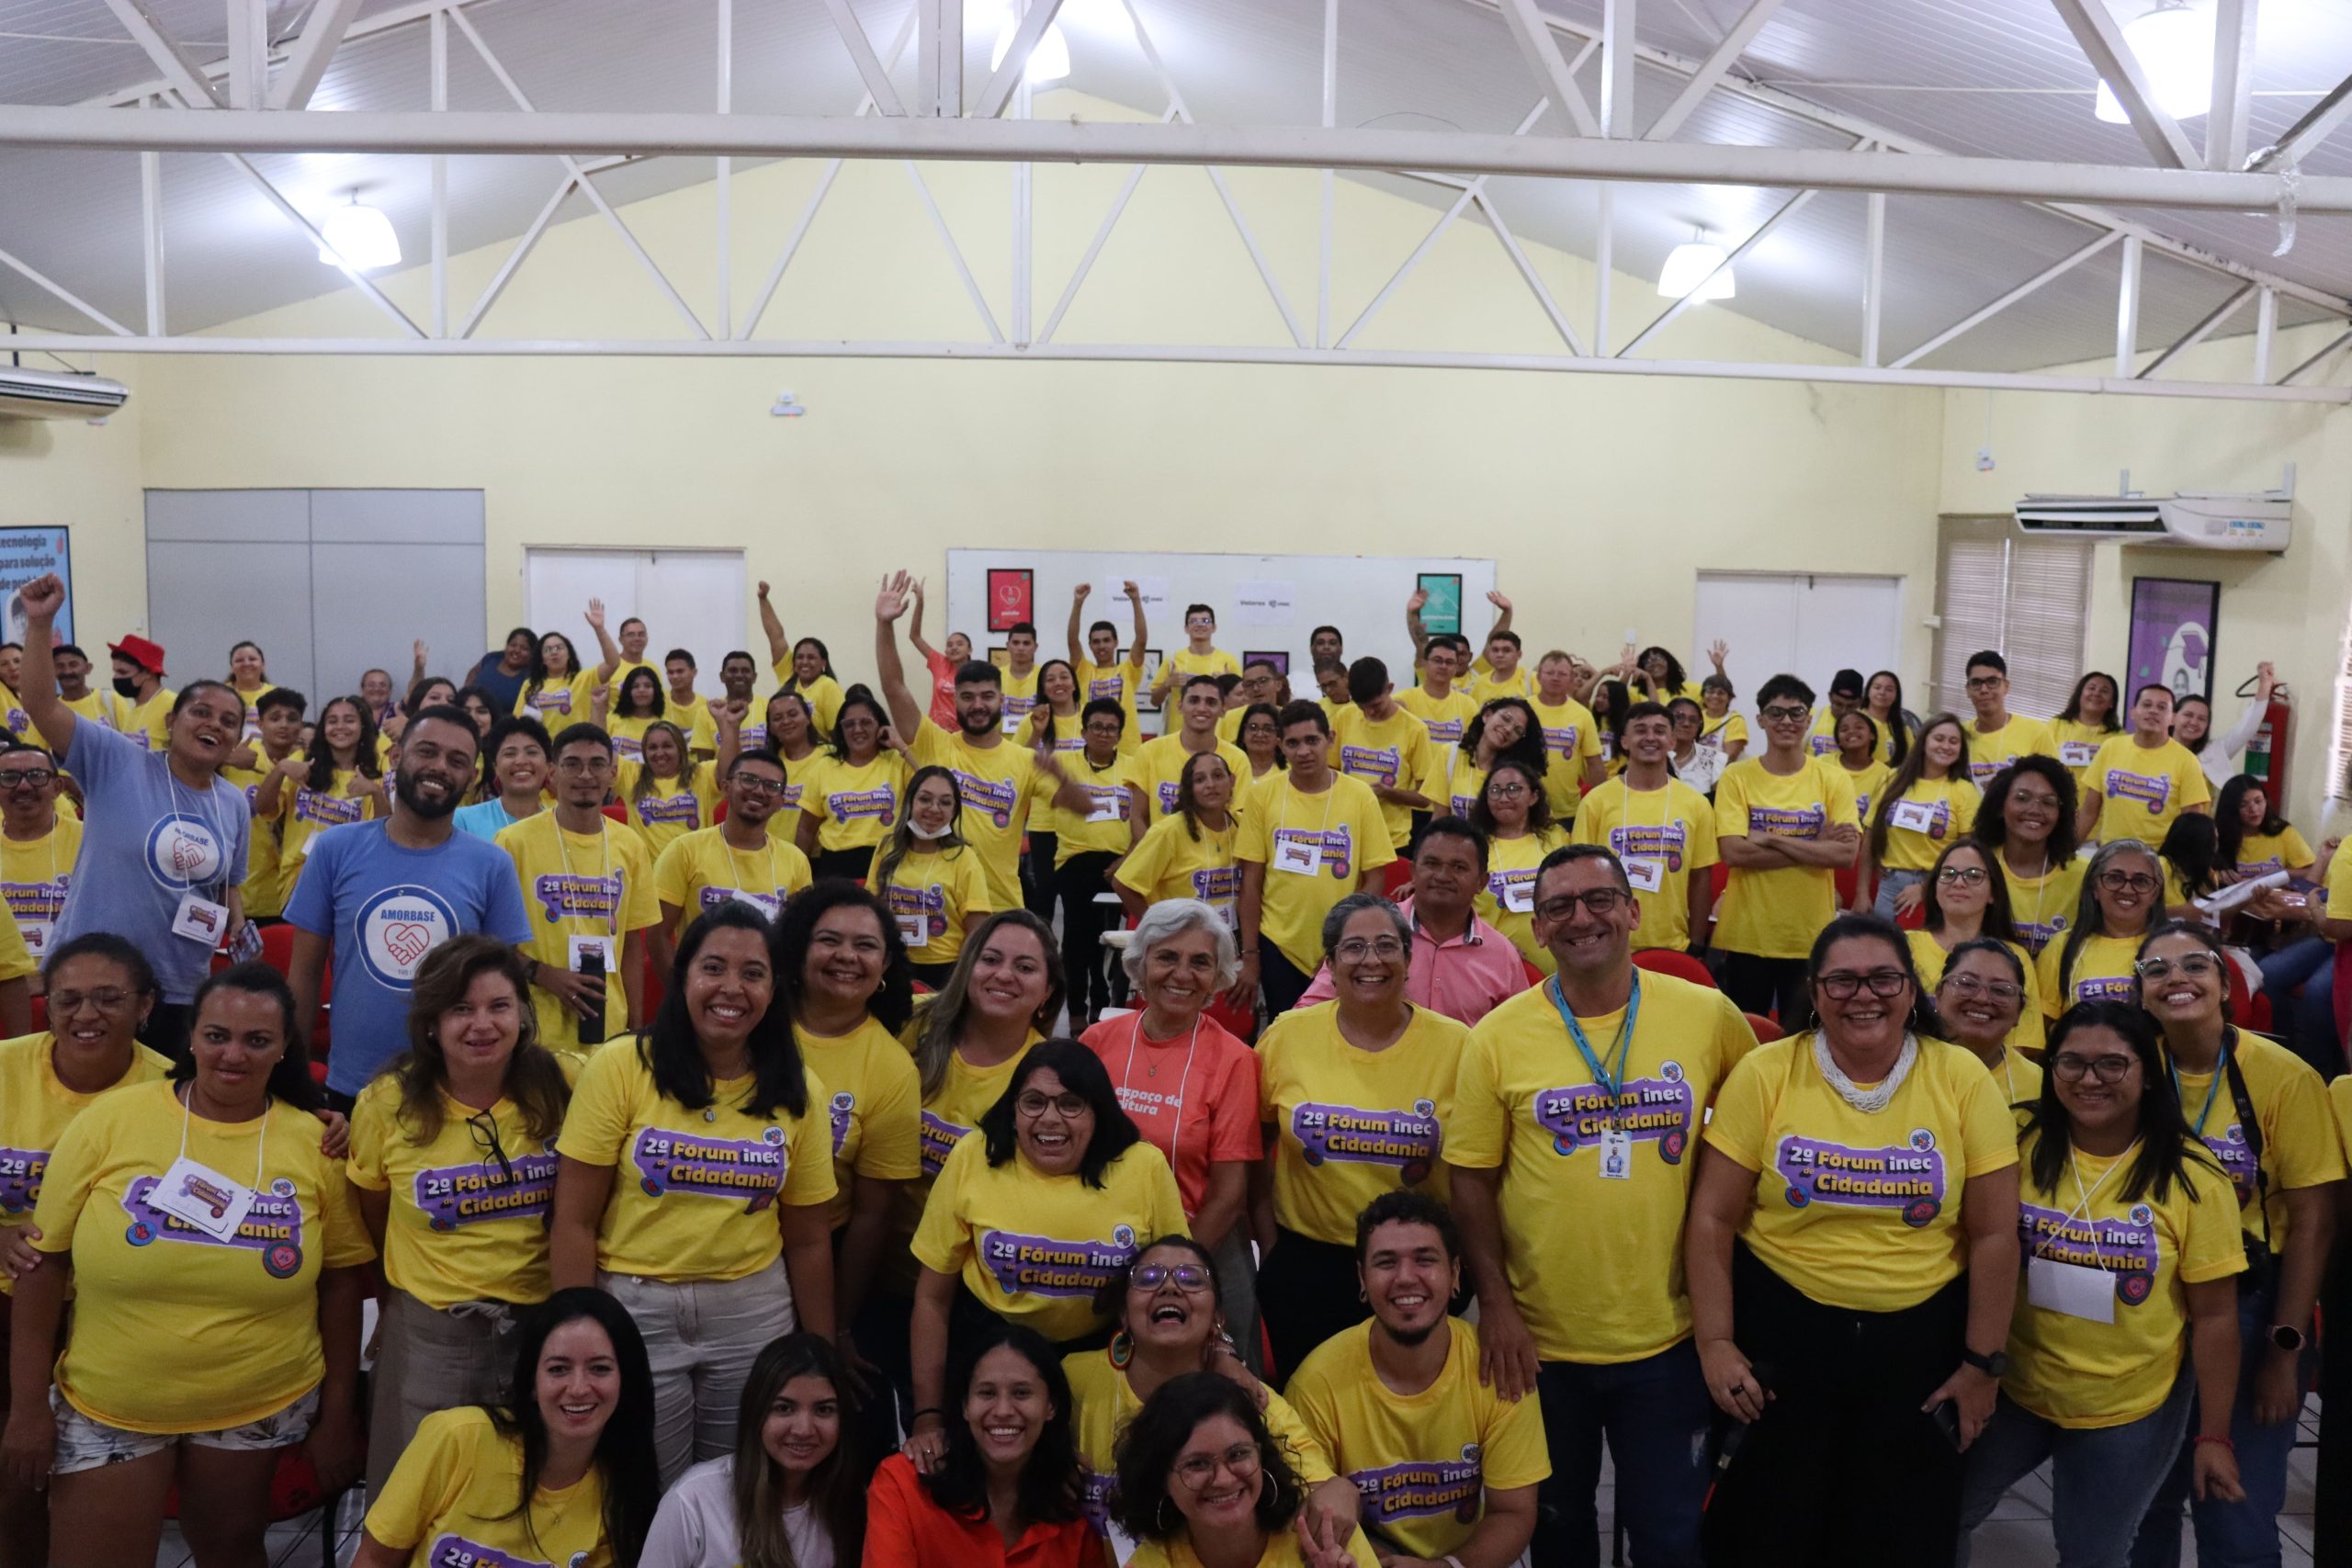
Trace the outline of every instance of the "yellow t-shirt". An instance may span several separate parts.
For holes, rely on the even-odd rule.
[[[1051,830],[1057,833],[1055,864],[1058,867],[1082,852],[1125,854],[1133,840],[1129,818],[1137,808],[1131,777],[1132,759],[1115,754],[1108,764],[1098,769],[1084,754],[1082,742],[1070,752],[1057,757],[1065,773],[1084,789],[1091,804],[1086,811],[1064,810],[1050,805],[1058,784],[1041,771],[1033,784],[1032,831],[1042,826],[1044,814],[1051,812]]]
[[[1109,1515],[1108,1499],[1114,1480],[1114,1451],[1117,1435],[1143,1406],[1121,1367],[1114,1364],[1106,1349],[1075,1352],[1063,1358],[1062,1365],[1071,1389],[1073,1432],[1083,1478],[1085,1510],[1099,1532],[1104,1532]],[[1305,1485],[1310,1487],[1333,1478],[1335,1472],[1326,1453],[1283,1395],[1268,1391],[1261,1414],[1270,1434]]]
[[[281,1410],[319,1385],[326,1371],[317,1320],[319,1271],[363,1265],[375,1256],[341,1165],[321,1153],[322,1122],[278,1101],[251,1123],[221,1123],[186,1115],[169,1081],[149,1081],[102,1095],[72,1121],[57,1142],[33,1217],[44,1253],[72,1252],[77,1306],[55,1381],[75,1410],[101,1423],[138,1432],[176,1434],[243,1426]],[[258,1193],[232,1241],[221,1242],[153,1206],[148,1197],[181,1154],[183,1126],[187,1157]],[[177,1347],[163,1377],[157,1360],[165,1347]]]
[[[1844,773],[1854,793],[1858,824],[1866,826],[1878,797],[1893,776],[1893,770],[1881,761],[1874,760],[1860,771],[1848,768],[1840,761],[1837,764]]]
[[[249,769],[223,766],[220,775],[243,793],[250,817],[247,877],[242,886],[243,908],[249,919],[282,916],[287,893],[279,879],[280,849],[278,819],[260,818],[254,810],[259,787],[274,764],[264,750],[259,752],[262,768]],[[61,826],[67,818],[61,796],[59,818]],[[69,870],[73,862],[69,858],[64,863]]]
[[[1329,909],[1356,889],[1362,874],[1390,863],[1396,858],[1381,805],[1361,780],[1334,774],[1322,794],[1303,794],[1286,772],[1279,784],[1261,788],[1242,822],[1234,851],[1237,860],[1265,865],[1261,908],[1261,941],[1272,942],[1289,963],[1310,976],[1321,962],[1321,923]]]
[[[1548,801],[1555,821],[1571,822],[1579,807],[1587,764],[1602,754],[1600,727],[1589,709],[1572,696],[1555,706],[1531,695],[1530,702],[1538,717],[1547,756],[1545,785]]]
[[[593,712],[594,691],[599,682],[593,669],[567,678],[551,677],[535,693],[527,680],[518,693],[512,711],[514,716],[536,717],[548,728],[551,739],[571,723],[590,721]]]
[[[550,1288],[548,1233],[557,1162],[553,1140],[529,1137],[521,1109],[505,1097],[480,1113],[443,1093],[441,1128],[432,1142],[420,1144],[402,1119],[400,1083],[390,1075],[378,1077],[362,1090],[352,1111],[347,1176],[354,1188],[389,1193],[383,1269],[390,1283],[437,1311],[471,1300],[526,1303],[546,1300]],[[503,1167],[490,1146],[486,1122],[506,1160]]]
[[[1692,874],[1705,874],[1719,860],[1715,810],[1702,794],[1679,780],[1670,779],[1663,791],[1634,792],[1623,775],[1607,781],[1585,797],[1574,818],[1574,840],[1582,843],[1605,844],[1623,861],[1645,860],[1659,866],[1660,886],[1655,890],[1634,888],[1642,918],[1632,937],[1635,950],[1689,948],[1689,885]]]
[[[2177,742],[2168,739],[2155,748],[2143,748],[2129,734],[2116,737],[2101,747],[2091,765],[2084,787],[2099,792],[2102,802],[2093,838],[2101,844],[2120,839],[2138,839],[2153,847],[2160,845],[2173,821],[2190,807],[2210,805],[2212,792],[2197,757]]]
[[[1707,716],[1702,703],[1702,733],[1697,743],[1721,750],[1747,742],[1749,737],[1744,716],[1735,711],[1728,711],[1720,717]]]
[[[141,739],[150,752],[166,750],[170,715],[177,695],[170,688],[160,688],[146,703],[133,704],[125,699],[125,734]]]
[[[1145,804],[1147,827],[1176,813],[1182,773],[1193,753],[1186,750],[1179,734],[1168,734],[1148,740],[1133,754],[1128,765],[1128,784]],[[1237,745],[1219,740],[1215,749],[1235,778],[1232,806],[1238,810],[1252,773],[1247,754]]]
[[[613,955],[606,964],[605,1021],[607,1041],[627,1032],[628,986],[637,980],[624,973],[627,934],[660,924],[661,909],[654,893],[650,861],[640,837],[621,825],[601,818],[595,835],[576,834],[560,829],[555,811],[542,811],[501,831],[494,840],[514,861],[526,908],[531,912],[532,940],[522,948],[526,957],[558,969],[571,968],[571,937],[609,938]],[[551,993],[534,986],[532,995],[541,1043],[557,1051],[579,1051],[578,1017]]]
[[[1487,773],[1457,746],[1435,748],[1427,772],[1418,784],[1419,792],[1430,801],[1434,816],[1451,815],[1466,818],[1483,789]]]
[[[1449,1189],[1442,1162],[1445,1126],[1453,1114],[1457,1073],[1469,1031],[1456,1021],[1416,1005],[1403,1035],[1381,1052],[1363,1051],[1341,1037],[1335,1002],[1295,1010],[1273,1021],[1258,1043],[1261,1066],[1261,1117],[1274,1127],[1273,1202],[1279,1224],[1314,1240],[1353,1246],[1356,1216],[1372,1200],[1400,1186],[1419,1186],[1443,1201]]]
[[[1759,1258],[1792,1286],[1818,1302],[1858,1312],[1897,1312],[1927,1300],[1962,1272],[1962,1189],[1966,1181],[2017,1163],[2016,1127],[2000,1087],[1973,1053],[1942,1041],[1920,1039],[1915,1066],[1883,1111],[1869,1116],[1852,1108],[1826,1081],[1815,1062],[1811,1032],[1758,1047],[1734,1069],[1720,1093],[1705,1136],[1709,1145],[1758,1176],[1756,1201],[1739,1233]]]
[[[890,1032],[870,1016],[846,1036],[825,1036],[796,1026],[796,1037],[808,1069],[827,1087],[826,1105],[836,1190],[828,1216],[836,1230],[849,1220],[854,1175],[882,1181],[911,1180],[922,1175],[919,1075],[908,1052]]]
[[[1015,741],[1001,739],[991,748],[974,747],[963,736],[927,723],[918,727],[915,748],[919,764],[945,766],[955,774],[963,801],[957,832],[979,856],[992,901],[1001,909],[1022,907],[1018,863],[1035,764],[1034,753]]]
[[[1216,908],[1230,925],[1234,921],[1241,878],[1236,854],[1240,820],[1228,810],[1226,828],[1220,831],[1201,825],[1197,841],[1193,838],[1191,827],[1181,816],[1164,817],[1155,823],[1113,873],[1114,879],[1153,903],[1177,898],[1198,898]]]
[[[680,908],[675,935],[681,936],[695,919],[732,899],[743,898],[773,922],[790,896],[808,886],[813,880],[813,867],[797,846],[768,835],[762,849],[737,850],[726,841],[724,824],[687,833],[662,851],[652,870],[651,886],[661,904]]]
[[[1471,1032],[1463,1051],[1446,1133],[1446,1161],[1465,1169],[1501,1169],[1500,1217],[1511,1291],[1542,1359],[1615,1364],[1657,1355],[1689,1336],[1692,1325],[1680,1252],[1684,1215],[1697,1164],[1694,1144],[1707,1110],[1732,1067],[1756,1047],[1753,1033],[1740,1011],[1721,992],[1668,976],[1639,974],[1641,1002],[1631,1040],[1620,1043],[1623,1010],[1577,1021],[1612,1077],[1624,1053],[1616,1118],[1632,1141],[1630,1171],[1622,1179],[1602,1174],[1602,1146],[1611,1104],[1562,1022],[1549,984],[1499,1003]]]
[[[641,762],[643,737],[653,723],[664,721],[649,716],[622,717],[613,716],[605,720],[605,727],[613,741],[616,768],[633,762]],[[613,682],[616,692],[623,674],[616,672]]]
[[[115,691],[93,688],[79,698],[60,697],[61,704],[79,717],[119,733],[129,733],[135,728],[130,723],[130,705]],[[39,736],[40,743],[55,753],[58,749],[50,738],[43,734]]]
[[[2252,1153],[2225,1074],[2176,1073],[2180,1098],[2191,1132],[2205,1145],[2237,1190],[2244,1227],[2250,1236],[2267,1236],[2274,1258],[2283,1256],[2290,1239],[2286,1191],[2346,1179],[2346,1165],[2329,1111],[2327,1092],[2317,1072],[2291,1052],[2261,1035],[2239,1029],[2234,1049],[2261,1134],[2263,1184],[2267,1190],[2267,1218],[2256,1204],[2256,1180]]]
[[[846,694],[832,675],[820,674],[814,682],[803,687],[795,679],[789,658],[773,665],[771,671],[782,692],[795,692],[805,700],[812,711],[812,722],[821,736],[830,737],[835,729],[838,713]]]
[[[1716,829],[1720,837],[1780,835],[1816,840],[1836,826],[1859,827],[1852,784],[1842,767],[1815,758],[1788,776],[1767,772],[1760,758],[1743,757],[1725,769],[1716,789]],[[1762,871],[1731,867],[1720,908],[1714,945],[1731,952],[1780,959],[1806,957],[1816,934],[1836,914],[1836,877],[1830,866],[1792,865]]]
[[[2054,718],[2048,723],[2059,760],[2073,774],[2079,790],[2088,783],[2091,765],[2099,748],[2122,732],[2072,720]]]
[[[1418,684],[1394,694],[1398,706],[1425,723],[1431,744],[1440,747],[1459,746],[1465,724],[1478,714],[1479,703],[1458,687],[1450,687],[1446,696],[1437,697]]]
[[[1238,676],[1241,672],[1239,663],[1231,653],[1213,646],[1205,654],[1195,654],[1188,645],[1168,655],[1162,671],[1173,671],[1173,680],[1168,689],[1170,700],[1163,705],[1172,707],[1181,697],[1183,682],[1196,675],[1216,676],[1229,674]]]
[[[2072,928],[2078,908],[2082,885],[2088,861],[2074,857],[2035,875],[2021,875],[2011,868],[2004,855],[1993,855],[2007,886],[2014,928],[2020,942],[2037,956]]]
[[[1540,690],[1533,671],[1522,662],[1508,675],[1498,675],[1482,655],[1475,663],[1472,673],[1455,680],[1453,688],[1470,696],[1480,705],[1502,696],[1518,696],[1532,701]]]
[[[0,892],[31,957],[38,963],[47,957],[50,932],[59,917],[71,882],[84,831],[84,821],[61,809],[55,813],[51,829],[38,840],[19,840],[0,835]],[[254,914],[250,868],[246,888],[248,915]],[[257,849],[265,835],[257,829],[249,835]],[[270,856],[274,866],[274,842]]]
[[[2060,974],[2066,941],[2053,939],[2037,956],[2036,986],[2044,1013],[2053,1021],[2075,1002],[2095,998],[2133,1002],[2136,991],[2135,963],[2143,938],[2091,935],[2081,942],[2071,971],[2062,986]]]
[[[581,1071],[557,1147],[561,1156],[615,1168],[611,1190],[599,1229],[596,1263],[600,1270],[673,1281],[740,1279],[761,1271],[782,1256],[775,1205],[829,1204],[837,1191],[830,1154],[827,1091],[813,1072],[805,1072],[808,1113],[760,1115],[746,1107],[757,1079],[751,1076],[716,1081],[710,1108],[692,1111],[658,1090],[639,1037],[594,1053]]]
[[[872,846],[878,843],[896,822],[903,799],[909,772],[903,759],[895,751],[882,750],[862,768],[828,753],[821,755],[805,775],[800,811],[819,821],[818,845],[824,852]]]
[[[944,852],[923,847],[919,840],[891,871],[888,887],[880,886],[881,866],[888,846],[877,846],[866,874],[866,885],[885,900],[912,962],[926,964],[954,964],[960,956],[968,916],[992,912],[998,908],[990,895],[978,852],[962,844]]]
[[[1203,1568],[1199,1558],[1186,1538],[1177,1537],[1165,1541],[1148,1540],[1139,1543],[1124,1568]],[[1295,1527],[1270,1533],[1254,1568],[1304,1568],[1305,1559]],[[1346,1546],[1357,1568],[1378,1568],[1378,1560],[1360,1528],[1354,1529]]]
[[[1506,1399],[1479,1377],[1476,1330],[1462,1318],[1448,1318],[1449,1341],[1444,1366],[1426,1390],[1405,1395],[1384,1384],[1372,1360],[1369,1323],[1342,1331],[1314,1349],[1289,1380],[1287,1394],[1307,1427],[1359,1492],[1363,1520],[1411,1556],[1434,1562],[1461,1549],[1479,1527],[1486,1492],[1531,1487],[1552,1474],[1539,1401]]]
[[[1001,733],[1025,741],[1029,717],[1040,705],[1039,685],[1043,666],[1034,663],[1026,672],[1015,672],[1004,661],[998,661],[1001,699]]]
[[[85,1094],[70,1089],[57,1077],[53,1066],[54,1033],[43,1032],[0,1042],[0,1236],[30,1220],[53,1149],[68,1124],[107,1090],[161,1079],[168,1075],[170,1060],[142,1045],[135,1046],[127,1071],[106,1089]],[[13,1280],[0,1274],[0,1296],[13,1293]]]
[[[2020,1016],[2007,1036],[2009,1077],[2003,1086],[2006,1098],[2013,1104],[2037,1097],[2041,1081],[2041,1069],[2017,1054],[2019,1049],[2041,1051],[2044,1045],[2046,1016],[2041,1008],[2037,961],[2020,943],[2006,943],[2019,962],[2024,973]],[[1905,932],[1922,990],[1932,993],[1940,984],[1950,954],[1935,934],[1921,929]]]
[[[2254,877],[2282,870],[2305,876],[2316,866],[2316,855],[2301,834],[2290,823],[2277,835],[2247,834],[2242,838],[2236,867],[2242,877]]]
[[[779,751],[775,757],[786,773],[786,785],[767,822],[767,829],[771,835],[791,841],[796,840],[800,805],[804,795],[806,781],[816,763],[827,754],[820,749],[814,749],[798,759],[786,758]],[[746,746],[746,751],[758,749]]]
[[[1489,840],[1486,885],[1475,900],[1476,913],[1511,941],[1521,955],[1547,975],[1555,972],[1555,961],[1548,949],[1536,941],[1532,931],[1532,893],[1542,860],[1569,839],[1556,823],[1541,833],[1529,832],[1512,839],[1494,838]]]
[[[711,765],[696,763],[691,787],[683,789],[676,778],[654,780],[652,790],[641,797],[638,793],[642,778],[640,762],[623,761],[618,764],[616,792],[626,809],[628,822],[645,842],[649,856],[657,858],[664,849],[683,836],[712,824],[720,789]]]
[[[1972,779],[1981,787],[2021,755],[2037,754],[2056,758],[2059,754],[2058,745],[2045,721],[2012,715],[2001,730],[1982,732],[1974,719],[1963,720],[1966,750]]]
[[[594,1464],[572,1486],[535,1490],[526,1516],[514,1513],[524,1468],[521,1438],[500,1433],[485,1409],[471,1404],[426,1415],[364,1519],[368,1535],[387,1548],[412,1552],[409,1568],[609,1568],[613,1559],[603,1524],[604,1491],[601,1471]]]
[[[664,686],[664,719],[686,733],[690,750],[715,755],[717,743],[715,716],[711,710],[708,699],[697,693],[689,702],[682,703]]]
[[[281,780],[277,832],[279,844],[277,897],[282,901],[290,901],[315,837],[334,827],[368,820],[381,814],[377,795],[362,793],[357,770],[334,769],[331,787],[324,792],[311,790],[308,784]],[[377,789],[386,788],[381,779],[367,781]]]
[[[1918,779],[1894,804],[1907,820],[1897,823],[1890,813],[1883,870],[1928,872],[1949,843],[1971,832],[1983,795],[1974,784],[1956,772],[1940,780]],[[1874,792],[1872,807],[1863,807],[1858,792],[1857,808],[1867,838],[1878,800]],[[1916,825],[1923,809],[1927,826]]]
[[[1427,723],[1402,706],[1401,701],[1385,719],[1373,720],[1356,705],[1342,710],[1334,724],[1330,766],[1333,772],[1369,785],[1416,790],[1430,770],[1434,747]],[[1412,807],[1374,798],[1393,847],[1402,847],[1410,837]]]
[[[1059,1342],[1100,1327],[1094,1297],[1130,1264],[1145,1241],[1170,1235],[1190,1235],[1174,1177],[1159,1150],[1147,1141],[1135,1143],[1103,1168],[1099,1188],[1089,1186],[1076,1174],[1050,1175],[1038,1171],[1019,1150],[1000,1167],[988,1162],[985,1136],[975,1133],[959,1140],[933,1185],[910,1248],[925,1269],[959,1276],[985,1307],[1010,1322],[1023,1324]]]
[[[2111,1324],[2034,1304],[2023,1274],[2007,1346],[2011,1367],[2002,1384],[2005,1393],[2031,1414],[2070,1430],[2116,1427],[2148,1416],[2166,1402],[2188,1348],[2186,1285],[2230,1278],[2247,1266],[2237,1226],[2232,1224],[2224,1179],[2193,1152],[2164,1199],[2123,1197],[2138,1152],[2107,1159],[2073,1150],[2053,1188],[2044,1190],[2031,1177],[2031,1155],[2042,1134],[2035,1134],[2020,1151],[2021,1195],[2017,1226],[2030,1271],[2037,1262],[2103,1271],[2115,1277]]]
[[[1118,751],[1129,756],[1142,745],[1137,694],[1144,687],[1142,661],[1138,646],[1136,656],[1111,666],[1101,666],[1083,657],[1074,662],[1073,669],[1080,708],[1096,700],[1114,700],[1120,704],[1125,719]]]

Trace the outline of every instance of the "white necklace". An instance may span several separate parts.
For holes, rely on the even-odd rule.
[[[1917,1037],[1906,1031],[1899,1056],[1885,1078],[1874,1089],[1863,1091],[1837,1066],[1826,1044],[1825,1035],[1816,1031],[1813,1042],[1814,1058],[1826,1081],[1848,1104],[1864,1114],[1874,1114],[1885,1109],[1905,1082],[1917,1057]]]

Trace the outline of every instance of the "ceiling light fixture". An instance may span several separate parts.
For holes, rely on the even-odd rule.
[[[1048,24],[1030,53],[1024,74],[1032,86],[1042,86],[1066,80],[1070,73],[1070,58],[1067,39],[1057,22]],[[1018,17],[1009,17],[1000,32],[990,55],[990,71],[1001,67],[1010,50],[1020,22]]]
[[[2201,117],[2210,111],[2214,54],[2214,25],[2211,17],[2189,8],[2185,0],[2163,0],[2155,7],[2123,26],[2120,34],[2143,70],[2156,105],[2177,121]],[[2128,115],[2106,81],[2099,81],[2094,113],[2102,123],[2129,124]]]
[[[1696,291],[1698,302],[1734,299],[1736,290],[1733,269],[1725,265],[1728,253],[1710,240],[1704,229],[1695,230],[1693,241],[1676,246],[1667,258],[1658,278],[1657,294],[1664,299],[1681,299]]]
[[[345,265],[356,270],[373,270],[397,265],[401,258],[400,244],[390,220],[382,210],[358,202],[355,190],[347,206],[328,209],[317,226],[322,242],[318,250],[318,260],[326,265]]]

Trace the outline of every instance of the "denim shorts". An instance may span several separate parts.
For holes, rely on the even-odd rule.
[[[319,1410],[320,1393],[315,1388],[287,1406],[254,1422],[222,1429],[179,1434],[143,1433],[119,1428],[96,1420],[77,1410],[52,1386],[49,1396],[57,1431],[51,1471],[62,1475],[137,1460],[184,1443],[211,1449],[232,1450],[272,1450],[298,1445],[307,1438]]]

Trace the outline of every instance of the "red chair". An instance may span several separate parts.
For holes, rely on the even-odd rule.
[[[625,804],[617,802],[605,804],[601,808],[604,815],[615,821],[627,825],[628,821],[628,812]]]
[[[1243,1008],[1233,1006],[1220,994],[1204,1010],[1205,1017],[1245,1043],[1252,1039],[1257,1027],[1254,1007]]]
[[[48,1028],[48,1019],[45,995],[36,995],[31,999],[31,1031],[36,1033],[46,1032]]]
[[[1759,1043],[1767,1043],[1785,1038],[1785,1032],[1780,1025],[1770,1018],[1750,1012],[1743,1014]]]
[[[1527,959],[1522,954],[1522,968],[1530,988],[1540,987],[1548,977],[1544,971],[1532,961]]]
[[[2339,1041],[2352,1036],[2352,942],[2338,943],[2335,955],[2333,1004]]]
[[[282,921],[260,929],[262,945],[261,961],[283,976],[290,976],[293,952],[297,928]]]
[[[1408,861],[1401,859],[1389,863],[1385,869],[1382,894],[1394,901],[1400,901],[1410,893],[1411,863]]]
[[[1925,903],[1898,913],[1895,922],[1899,929],[1905,931],[1925,930]]]
[[[662,1003],[666,992],[666,976],[655,961],[649,942],[641,979],[643,989],[641,1012],[650,1021]]]
[[[1636,967],[1682,979],[1712,988],[1716,988],[1715,980],[1702,961],[1687,953],[1669,949],[1647,949],[1635,952],[1632,960]]]

